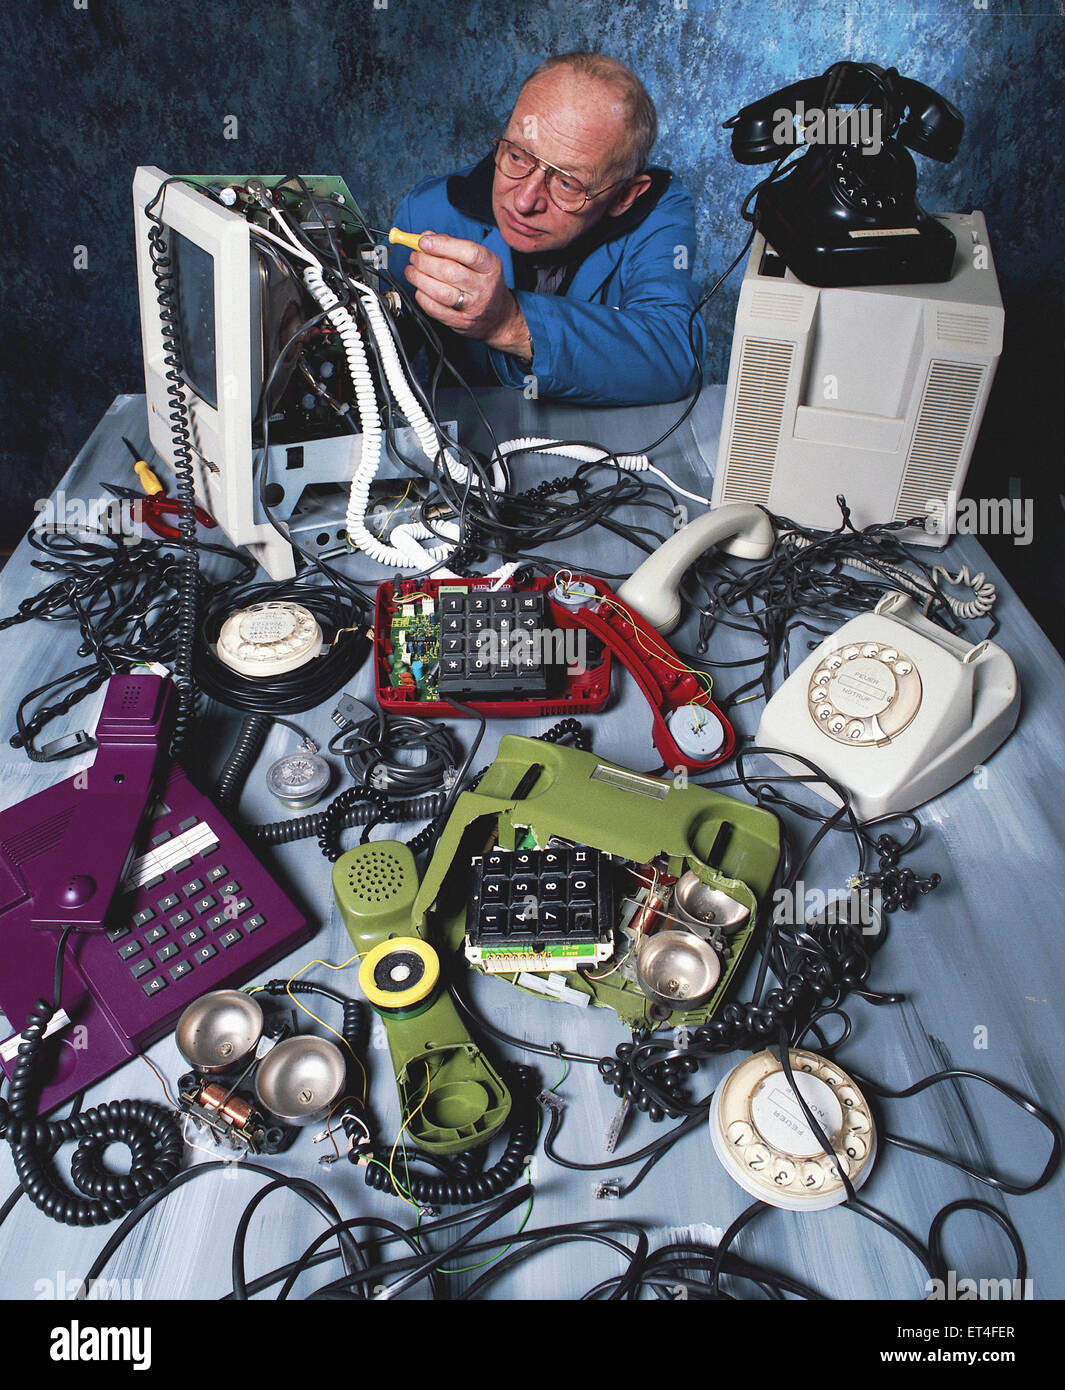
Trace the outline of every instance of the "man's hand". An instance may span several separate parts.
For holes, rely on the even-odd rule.
[[[428,232],[421,235],[420,248],[412,254],[404,275],[416,289],[415,300],[424,311],[457,333],[486,343],[489,347],[521,357],[532,357],[532,345],[526,321],[513,294],[505,284],[501,259],[481,244],[440,234]]]

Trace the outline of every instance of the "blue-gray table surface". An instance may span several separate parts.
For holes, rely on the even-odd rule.
[[[874,963],[871,986],[905,994],[904,1003],[878,1008],[853,997],[846,1004],[855,1028],[837,1060],[895,1090],[948,1066],[987,1072],[1060,1114],[1062,1063],[1062,764],[1065,680],[1058,654],[972,536],[957,536],[945,553],[948,566],[985,570],[998,588],[999,640],[1016,662],[1024,700],[1018,729],[987,764],[985,779],[968,779],[919,810],[924,836],[909,861],[920,873],[939,871],[944,882],[910,913],[896,913]],[[240,1212],[264,1180],[235,1165],[187,1184],[140,1223],[104,1271],[114,1293],[147,1298],[214,1299],[230,1289],[230,1246]],[[691,1232],[704,1241],[727,1227],[752,1199],[723,1172],[702,1129],[678,1143],[632,1196],[617,1202],[592,1197],[598,1175],[564,1170],[537,1153],[531,1171],[537,1195],[527,1228],[614,1217],[643,1223],[656,1247]],[[737,1251],[805,1280],[834,1298],[912,1300],[924,1297],[925,1272],[900,1243],[843,1207],[823,1213],[768,1212],[740,1235]],[[1025,1243],[1035,1299],[1062,1298],[1063,1175],[1033,1196],[1005,1197],[932,1160],[885,1145],[861,1197],[923,1239],[938,1208],[959,1198],[981,1197],[1011,1217]],[[1025,1181],[1041,1171],[1049,1147],[1044,1131],[984,1086],[938,1086],[914,1099],[877,1105],[881,1127]],[[37,766],[8,745],[16,702],[27,690],[75,665],[76,632],[33,621],[0,634],[0,804],[7,806],[92,762],[92,755],[54,766]],[[0,1229],[0,1288],[7,1299],[45,1297],[60,1281],[77,1282],[107,1238],[109,1228],[82,1230],[53,1224],[23,1197]],[[498,436],[557,434],[636,452],[676,420],[678,406],[593,411],[525,400],[518,392],[494,392],[483,399]],[[534,999],[498,980],[474,977],[476,1007],[506,1032],[595,1056],[611,1052],[627,1036],[612,1013]],[[311,840],[267,851],[277,875],[308,908],[319,928],[313,942],[274,967],[270,976],[292,974],[313,957],[338,964],[352,953],[331,896],[329,866]],[[99,497],[101,481],[121,479],[129,469],[121,434],[147,448],[144,397],[117,397],[59,484],[68,497]],[[495,1298],[572,1298],[618,1270],[617,1257],[597,1246],[564,1246],[519,1266],[491,1289]],[[343,1162],[324,1167],[306,1130],[288,1153],[266,1160],[273,1169],[319,1182],[345,1215],[382,1214],[405,1225],[413,1212],[399,1200],[366,1188],[361,1171]],[[583,1162],[605,1160],[604,1136],[618,1102],[592,1066],[574,1065],[557,1088],[566,1108],[559,1150]],[[587,718],[597,754],[637,769],[657,768],[649,712],[631,678],[620,669],[610,711]],[[710,494],[724,388],[709,387],[689,419],[655,454],[655,461],[691,492]],[[276,1194],[252,1222],[246,1245],[249,1277],[294,1258],[321,1230],[321,1219],[291,1195]],[[1009,1246],[996,1225],[969,1214],[949,1225],[944,1249],[959,1278],[1009,1277],[1013,1271]],[[595,530],[546,551],[564,564],[627,575],[642,555],[624,539]],[[383,1137],[395,1135],[397,1108],[383,1029],[375,1019],[370,1052],[371,1100]],[[275,820],[282,813],[265,787],[265,766],[291,747],[291,732],[275,725],[241,803],[245,820]],[[838,891],[855,870],[853,842],[836,834],[819,848],[805,876],[807,887]],[[125,1096],[165,1101],[158,1080],[137,1058],[87,1093],[85,1106]],[[218,769],[240,717],[207,700],[197,742],[199,768]],[[35,554],[25,540],[0,574],[0,615],[51,581],[29,565]],[[541,733],[552,721],[490,721],[475,764],[486,766],[504,732]],[[755,655],[750,634],[722,632],[712,647],[715,660]],[[151,1061],[172,1084],[185,1068],[169,1036],[150,1050]],[[560,459],[517,464],[518,488],[568,470]],[[627,1128],[620,1150],[629,1152],[665,1131],[638,1115]],[[332,700],[298,720],[324,744],[331,731]],[[92,727],[102,691],[53,728]],[[703,1065],[699,1080],[704,1095],[738,1058],[725,1055]],[[306,975],[357,994],[352,968],[340,975],[314,966]],[[737,731],[753,735],[762,704],[758,700],[736,708]],[[0,1145],[0,1201],[16,1183],[9,1149]],[[560,1063],[526,1055],[550,1086],[563,1075]],[[348,687],[357,698],[373,699],[369,662]],[[373,580],[385,574],[361,557],[351,557],[352,572]],[[447,406],[469,437],[474,424],[460,399]],[[304,1277],[296,1292],[321,1284],[334,1266]],[[677,637],[681,646],[695,641],[690,622]],[[452,721],[467,742],[476,726]],[[221,1155],[189,1150],[190,1163]]]

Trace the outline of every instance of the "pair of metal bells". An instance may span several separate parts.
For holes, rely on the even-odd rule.
[[[657,931],[643,942],[636,962],[640,988],[656,1004],[664,1008],[689,1010],[701,1007],[710,1000],[720,981],[723,970],[722,957],[714,943],[734,933],[747,923],[749,913],[746,907],[720,890],[705,884],[690,869],[677,880],[668,917],[676,924],[675,928]]]
[[[285,1038],[271,1047],[256,1064],[254,1087],[260,1106],[286,1124],[301,1126],[318,1121],[328,1115],[344,1093],[347,1069],[343,1054],[332,1042],[306,1033]],[[176,1027],[175,1040],[182,1055],[196,1071],[207,1074],[228,1072],[242,1065],[251,1066],[265,1029],[263,1011],[253,996],[234,990],[220,990],[205,994],[184,1009]]]

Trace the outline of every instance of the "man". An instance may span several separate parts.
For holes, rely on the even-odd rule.
[[[419,307],[441,325],[446,354],[470,384],[525,387],[533,377],[537,395],[590,403],[652,403],[681,399],[695,384],[695,360],[689,335],[702,359],[706,337],[700,315],[691,316],[699,294],[689,275],[695,247],[694,204],[666,170],[646,167],[657,126],[654,107],[638,78],[624,65],[601,54],[570,53],[543,61],[522,87],[509,121],[489,155],[469,170],[424,182],[409,194],[395,214],[398,228],[423,235],[418,251],[392,246],[389,269],[401,284],[404,276]]]

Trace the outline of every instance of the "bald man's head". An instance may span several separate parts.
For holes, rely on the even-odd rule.
[[[503,136],[506,143],[497,152],[492,208],[503,238],[513,249],[531,253],[561,249],[605,216],[621,216],[651,183],[643,171],[656,133],[655,109],[641,83],[625,66],[600,54],[574,53],[544,60],[524,82]],[[565,200],[576,206],[559,207],[559,192],[576,186],[588,197]],[[529,156],[537,165],[530,170]]]

